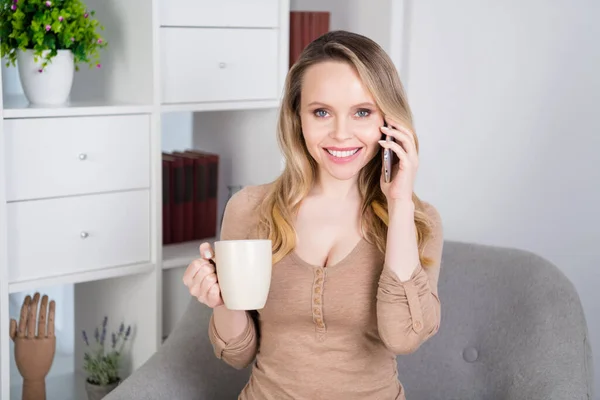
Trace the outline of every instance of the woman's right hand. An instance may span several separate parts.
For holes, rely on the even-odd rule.
[[[210,244],[205,242],[201,244],[199,248],[200,252],[200,258],[196,259],[189,264],[183,276],[183,282],[188,288],[190,294],[198,299],[201,303],[205,304],[209,307],[214,308],[224,304],[221,295],[214,264],[211,263],[214,253]]]

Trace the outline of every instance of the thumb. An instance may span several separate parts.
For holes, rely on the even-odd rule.
[[[206,260],[210,260],[214,256],[214,252],[209,242],[205,242],[201,244],[199,248],[201,257]]]

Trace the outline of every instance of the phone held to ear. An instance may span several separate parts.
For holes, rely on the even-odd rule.
[[[384,182],[389,183],[391,180],[391,175],[393,160],[394,155],[392,149],[382,148],[382,159]],[[385,141],[393,141],[392,137],[388,135],[385,135]],[[387,127],[387,122],[383,125]]]

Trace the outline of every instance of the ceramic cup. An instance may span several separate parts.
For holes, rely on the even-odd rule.
[[[216,271],[223,301],[226,307],[231,310],[257,310],[263,308],[267,299],[271,282],[272,262],[272,247],[271,240],[226,240],[214,242]]]

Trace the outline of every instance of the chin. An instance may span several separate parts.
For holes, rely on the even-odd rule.
[[[366,155],[367,147],[356,147],[354,148],[345,148],[341,149],[337,148],[322,148],[321,167],[332,177],[338,180],[348,180],[356,178],[361,170],[369,161]]]
[[[340,181],[352,180],[356,179],[361,169],[357,170],[349,170],[343,171],[327,169],[327,173],[333,178]]]

